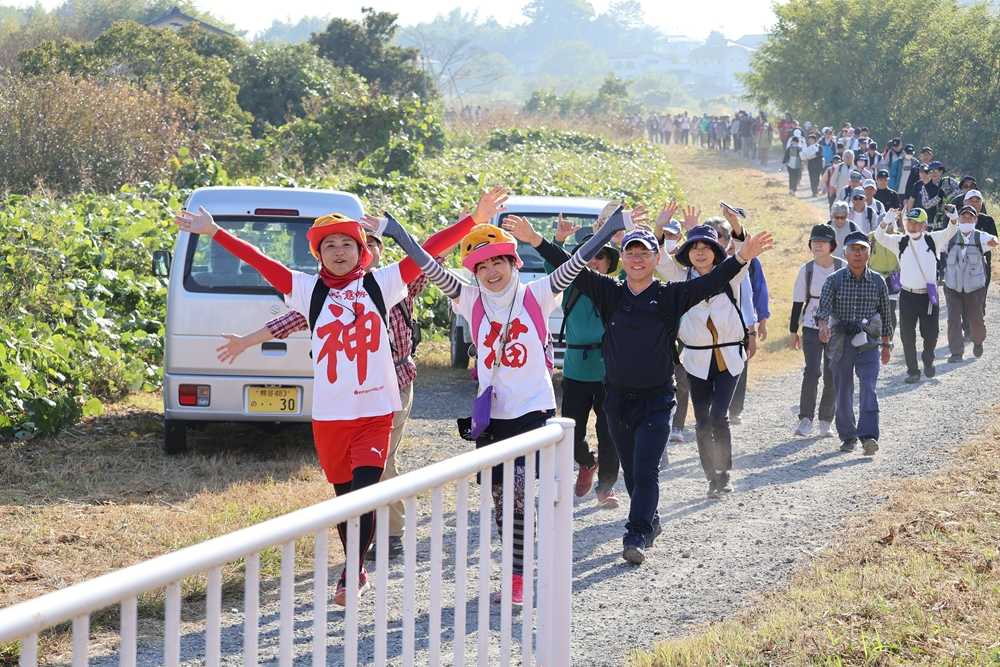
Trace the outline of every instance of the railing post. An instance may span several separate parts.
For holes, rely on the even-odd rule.
[[[573,475],[574,421],[563,418],[555,418],[548,421],[563,427],[563,435],[555,446],[555,478],[556,491],[553,511],[554,527],[552,533],[551,560],[552,566],[548,571],[552,581],[549,615],[547,624],[550,644],[548,665],[570,665],[572,595],[573,531]]]

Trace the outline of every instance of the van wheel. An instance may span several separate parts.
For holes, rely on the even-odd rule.
[[[187,436],[187,425],[185,422],[176,420],[165,420],[164,425],[164,437],[163,450],[166,455],[175,455],[182,454],[188,451]]]
[[[452,331],[450,338],[451,358],[451,364],[453,368],[462,369],[467,369],[469,362],[469,355],[468,344],[465,342],[463,330],[459,327],[455,327]]]

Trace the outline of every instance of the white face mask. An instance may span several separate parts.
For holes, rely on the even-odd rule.
[[[960,232],[964,234],[968,234],[972,233],[975,229],[975,223],[959,223],[958,227],[959,227]]]
[[[916,233],[912,232],[908,232],[908,236],[913,240],[917,240],[918,239],[922,236],[922,232],[918,232]]]
[[[666,239],[663,244],[663,248],[665,252],[672,252],[676,248],[678,244],[678,240],[674,239]]]

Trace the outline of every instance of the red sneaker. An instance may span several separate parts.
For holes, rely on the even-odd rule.
[[[335,605],[346,606],[346,597],[347,593],[346,582],[346,578],[343,573],[338,584],[334,598]],[[363,567],[359,573],[358,590],[358,601],[363,595],[370,587],[367,571]]]
[[[597,465],[595,461],[595,464],[591,466],[580,465],[577,478],[575,485],[575,496],[582,497],[589,493],[593,485],[594,477],[597,471]]]

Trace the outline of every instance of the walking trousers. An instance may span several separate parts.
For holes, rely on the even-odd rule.
[[[918,322],[923,341],[922,360],[925,366],[932,365],[934,360],[934,353],[939,334],[939,306],[934,306],[928,313],[929,299],[927,294],[914,293],[903,289],[899,296],[899,326],[908,375],[920,375],[920,370],[917,359],[916,344],[916,334]]]
[[[879,405],[876,390],[876,385],[879,373],[880,351],[878,347],[861,352],[850,343],[850,338],[844,336],[844,351],[835,370],[835,381],[838,398],[836,412],[836,423],[838,435],[843,442],[871,438],[879,440]],[[854,379],[856,375],[860,383],[858,420],[855,422],[854,399]]]
[[[816,417],[816,406],[819,380],[822,376],[823,387],[818,416],[821,421],[833,422],[835,415],[837,398],[833,372],[831,368],[827,345],[820,342],[817,328],[803,327],[801,342],[805,363],[800,394],[799,419],[807,418],[811,420]]]
[[[720,371],[713,354],[707,379],[702,379],[688,373],[690,392],[696,420],[696,435],[701,463],[706,477],[710,481],[716,478],[718,473],[727,472],[732,469],[732,442],[728,414],[731,402],[739,377],[731,374],[728,370]]]
[[[619,458],[609,430],[604,405],[607,397],[603,383],[599,381],[591,382],[579,381],[563,377],[562,415],[575,421],[574,437],[574,458],[577,464],[583,466],[594,466],[595,458],[586,439],[588,422],[592,410],[596,416],[598,480],[598,488],[602,490],[610,490],[618,480]]]
[[[944,291],[948,308],[947,336],[950,354],[960,356],[964,354],[965,343],[963,328],[963,324],[967,324],[973,343],[982,345],[986,337],[986,328],[984,314],[984,306],[987,294],[987,287],[967,293],[959,292],[945,287]]]
[[[626,531],[626,539],[635,535],[648,536],[659,522],[658,504],[659,490],[658,478],[661,458],[665,449],[670,427],[670,416],[675,404],[672,387],[668,384],[657,388],[636,389],[608,386],[605,407],[610,426],[611,434],[620,458],[626,488],[631,500]]]

